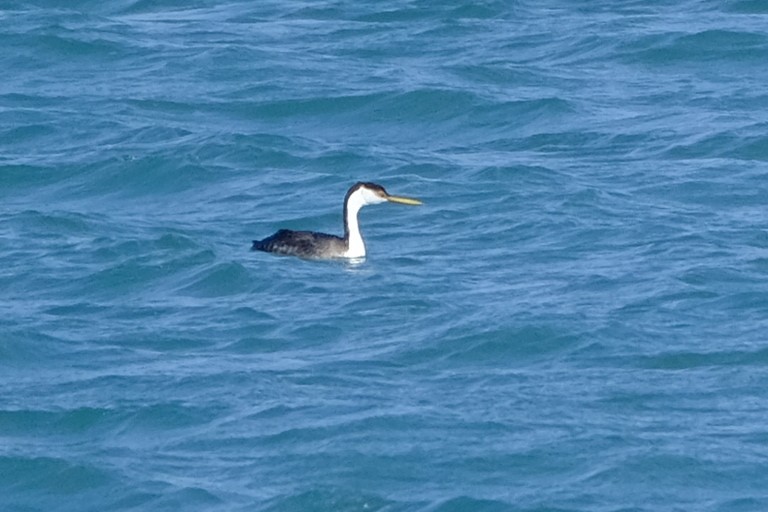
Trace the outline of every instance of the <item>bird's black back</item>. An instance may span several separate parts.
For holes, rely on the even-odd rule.
[[[342,257],[347,248],[347,244],[343,238],[333,235],[307,231],[296,231],[285,229],[281,229],[274,234],[262,240],[253,241],[252,250],[256,250],[278,254],[296,256],[309,259]]]

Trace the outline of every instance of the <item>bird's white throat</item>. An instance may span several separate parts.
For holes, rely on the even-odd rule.
[[[343,256],[347,258],[363,258],[366,254],[365,244],[359,227],[358,216],[359,211],[363,206],[385,202],[386,200],[365,187],[361,187],[351,194],[347,200],[346,209],[346,230],[348,246],[347,250]]]

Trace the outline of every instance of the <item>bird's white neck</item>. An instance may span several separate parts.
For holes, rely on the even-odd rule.
[[[387,201],[386,193],[382,188],[377,186],[379,190],[374,189],[364,186],[352,187],[345,200],[344,211],[345,233],[345,238],[347,242],[347,250],[343,257],[352,258],[363,258],[366,254],[365,244],[360,231],[358,221],[358,215],[359,211],[363,206],[382,203]]]
[[[365,257],[366,253],[365,244],[359,227],[358,216],[359,210],[368,203],[363,195],[355,192],[349,198],[345,206],[345,235],[347,242],[347,250],[344,257],[351,258],[360,258]]]

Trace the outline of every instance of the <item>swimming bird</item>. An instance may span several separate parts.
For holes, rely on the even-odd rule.
[[[366,251],[365,244],[361,234],[358,222],[358,212],[363,206],[388,202],[410,205],[422,205],[421,201],[411,198],[391,195],[380,185],[368,182],[358,182],[349,189],[345,196],[343,213],[344,227],[344,237],[322,233],[307,231],[294,231],[286,229],[281,229],[271,236],[261,240],[254,240],[251,249],[285,255],[296,256],[307,259],[329,259],[342,258],[355,259],[365,257]]]

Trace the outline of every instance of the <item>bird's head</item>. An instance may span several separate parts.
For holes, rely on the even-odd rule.
[[[390,202],[409,205],[420,205],[423,203],[417,199],[391,195],[380,185],[368,182],[358,182],[349,189],[346,198],[347,204],[351,201],[363,206],[373,204],[377,204],[385,202]]]

